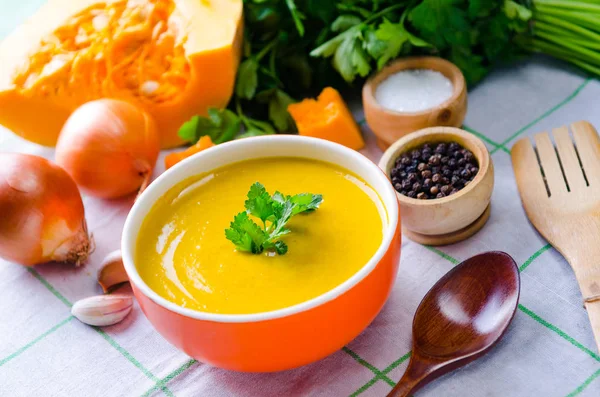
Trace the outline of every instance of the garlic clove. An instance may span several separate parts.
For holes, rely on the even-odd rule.
[[[128,277],[124,268],[120,250],[109,253],[103,260],[98,275],[98,281],[105,293],[107,293],[110,289],[119,284],[124,283],[129,281]]]
[[[86,298],[78,301],[72,306],[71,313],[80,321],[86,324],[94,326],[106,326],[115,324],[123,320],[129,313],[133,306],[133,297],[119,294],[117,295],[102,295]]]

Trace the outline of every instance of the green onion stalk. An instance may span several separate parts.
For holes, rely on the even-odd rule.
[[[600,75],[600,3],[596,0],[531,0],[532,17],[531,22],[532,30],[531,34],[517,38],[517,43],[525,49],[534,52],[544,53],[571,63],[595,75]]]

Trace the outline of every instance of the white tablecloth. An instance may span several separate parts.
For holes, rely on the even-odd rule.
[[[600,84],[565,64],[542,58],[535,59],[495,72],[470,92],[466,128],[483,138],[492,153],[496,174],[491,218],[481,232],[465,242],[437,249],[425,247],[405,239],[397,282],[389,301],[371,326],[345,348],[321,361],[292,371],[270,374],[244,374],[221,370],[192,360],[165,341],[150,325],[137,306],[125,321],[115,326],[97,329],[81,324],[70,315],[70,305],[79,299],[102,292],[96,281],[96,273],[103,255],[118,248],[121,230],[132,200],[105,201],[85,196],[86,217],[97,247],[87,266],[77,269],[56,263],[29,269],[0,260],[0,396],[92,396],[151,395],[220,397],[241,396],[384,396],[404,372],[410,352],[411,324],[415,309],[426,291],[456,263],[478,253],[489,250],[504,250],[514,257],[522,268],[522,289],[519,310],[504,339],[489,355],[428,385],[415,396],[479,397],[484,396],[600,396],[600,360],[573,273],[563,258],[542,239],[528,222],[520,204],[508,152],[516,138],[582,119],[588,120],[600,128]],[[40,0],[14,2],[0,0],[0,36],[7,32],[39,5]],[[0,150],[37,154],[52,159],[54,151],[21,140],[0,127]],[[368,128],[363,126],[369,147],[363,151],[375,162],[381,155]],[[354,110],[357,120],[362,120],[362,109],[357,105]],[[162,157],[155,174],[162,171]]]

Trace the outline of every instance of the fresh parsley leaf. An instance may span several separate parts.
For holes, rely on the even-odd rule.
[[[259,63],[255,59],[251,57],[242,62],[239,67],[236,84],[236,95],[241,98],[248,99],[252,99],[255,95],[258,84],[258,71]]]
[[[256,254],[262,252],[264,248],[263,245],[268,239],[268,234],[249,218],[247,212],[241,212],[235,216],[234,221],[230,223],[230,228],[225,230],[226,238],[233,242],[239,250]]]
[[[294,204],[294,208],[292,214],[293,215],[306,212],[310,212],[315,210],[319,207],[323,200],[322,195],[318,194],[303,193],[292,196],[288,200]]]
[[[351,28],[344,32],[327,41],[311,51],[309,56],[316,57],[329,57],[336,53],[336,51],[340,45],[346,38],[346,37],[356,33],[357,29],[355,28]]]
[[[383,18],[383,22],[379,26],[376,32],[375,31],[376,38],[386,43],[385,49],[377,58],[377,63],[378,69],[381,69],[388,61],[397,57],[400,53],[405,43],[409,42],[415,46],[420,47],[425,47],[430,46],[430,44],[408,32],[404,26],[404,16],[399,23],[392,23],[387,18]]]
[[[347,30],[356,25],[360,24],[362,21],[360,18],[354,15],[339,15],[334,21],[331,25],[331,30],[334,32],[342,32]]]
[[[444,49],[450,46],[456,46],[471,47],[470,34],[471,30],[467,18],[466,11],[461,8],[464,2],[463,0],[423,0],[410,12],[409,19],[412,24],[419,32],[421,36],[429,42],[433,43],[438,50]]]
[[[364,47],[367,52],[373,59],[377,60],[384,55],[387,50],[388,46],[387,42],[378,38],[376,31],[372,28],[368,28],[364,34]]]
[[[197,135],[198,122],[200,117],[198,116],[193,116],[190,120],[186,121],[180,128],[178,132],[178,135],[182,140],[194,143],[200,139]]]
[[[268,218],[273,215],[273,209],[271,197],[262,184],[257,182],[251,186],[247,196],[248,198],[245,202],[245,207],[248,213],[260,219],[264,225]]]
[[[277,191],[272,197],[261,183],[257,182],[250,187],[245,204],[246,211],[236,215],[229,229],[225,229],[225,237],[233,243],[239,251],[257,254],[267,250],[273,250],[280,255],[286,254],[288,247],[280,239],[291,231],[285,226],[293,216],[302,213],[308,213],[318,209],[323,200],[322,195],[315,195],[307,193],[303,193],[292,196],[286,196]],[[254,216],[262,221],[262,228],[248,217],[250,215]]]
[[[222,109],[210,108],[208,111],[208,117],[198,116],[193,116],[190,120],[183,124],[178,133],[180,138],[191,143],[195,143],[203,136],[209,136],[214,143],[217,144],[231,140],[239,133],[241,125],[241,120],[235,113],[227,109]]]
[[[366,67],[364,61],[364,56],[355,56],[355,52],[362,49],[358,41],[360,36],[360,30],[352,28],[352,29],[345,31],[350,33],[346,35],[335,51],[332,62],[334,67],[347,82],[352,82],[358,73],[357,66],[358,64],[363,74],[366,68],[370,68],[367,63]]]
[[[259,102],[264,103],[268,103],[268,110],[269,118],[278,131],[283,132],[290,132],[293,128],[294,122],[291,116],[287,110],[288,106],[296,101],[283,91],[277,88],[273,88],[259,92],[256,97]]]

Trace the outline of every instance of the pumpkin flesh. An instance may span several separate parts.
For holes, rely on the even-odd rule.
[[[178,128],[193,115],[206,113],[208,107],[224,107],[230,99],[240,55],[242,5],[240,0],[121,0],[102,2],[95,0],[51,0],[26,24],[18,29],[0,45],[0,123],[27,139],[48,146],[53,146],[64,123],[72,111],[85,102],[100,98],[116,98],[136,104],[153,116],[159,128],[162,147],[171,147],[182,143],[177,135]]]

